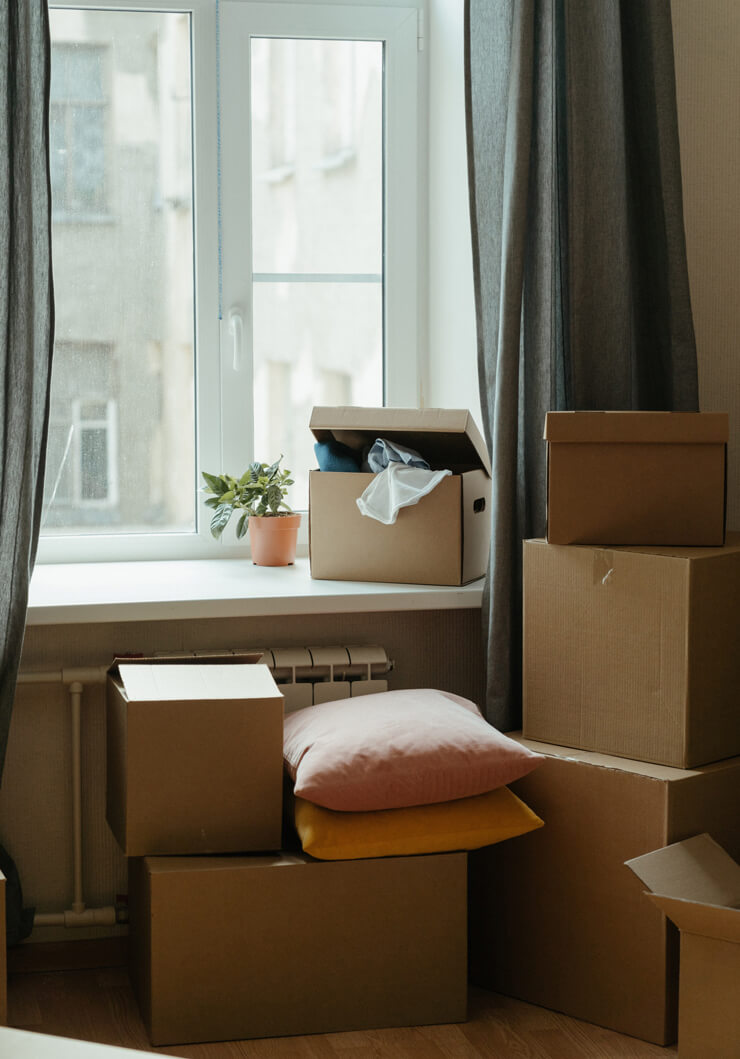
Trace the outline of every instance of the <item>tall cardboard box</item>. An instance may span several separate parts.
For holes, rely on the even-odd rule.
[[[304,1034],[461,1021],[466,1016],[466,855],[462,853],[321,863],[303,854],[277,856],[204,858],[148,858],[129,861],[130,945],[132,979],[153,1045]]]
[[[530,748],[546,756],[545,763],[511,787],[545,822],[544,829],[469,855],[471,978],[478,985],[661,1045],[675,1041],[678,988],[678,935],[661,911],[645,899],[642,885],[623,862],[707,829],[736,858],[740,850],[737,809],[740,804],[740,757],[694,770],[681,770],[545,744],[514,736]]]
[[[547,540],[556,544],[719,546],[724,541],[726,496],[726,452],[729,432],[728,413],[622,412],[547,412],[544,434],[548,448]]]
[[[740,1053],[740,866],[706,833],[631,860],[626,863],[653,892],[647,895],[680,929],[680,971],[678,1049],[680,1059],[727,1059]]]
[[[281,840],[283,699],[267,666],[260,663],[260,654],[197,659],[118,659],[107,679],[107,821],[126,856],[153,854],[187,854],[280,849]]]
[[[733,534],[722,548],[604,548],[589,546],[562,547],[535,540],[524,543],[524,578],[523,731],[528,738],[680,767],[692,767],[740,754],[740,639],[740,534]]]
[[[458,585],[483,577],[487,567],[490,536],[491,467],[485,444],[469,412],[463,410],[338,407],[314,407],[309,426],[318,441],[339,440],[360,454],[380,436],[418,451],[435,470],[448,469],[453,472],[414,505],[401,509],[394,525],[386,525],[360,513],[356,502],[376,475],[367,472],[310,472],[309,526],[311,574],[313,578],[366,581]]]

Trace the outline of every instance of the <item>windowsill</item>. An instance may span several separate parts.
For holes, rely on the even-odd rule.
[[[50,565],[36,565],[30,586],[27,625],[36,625],[317,614],[478,608],[481,604],[483,580],[457,587],[316,580],[310,578],[309,559],[298,559],[294,566],[279,568],[258,567],[243,559],[227,559]]]

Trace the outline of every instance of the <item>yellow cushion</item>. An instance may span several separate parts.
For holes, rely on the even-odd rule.
[[[348,812],[330,810],[296,797],[294,808],[295,825],[304,851],[318,859],[337,860],[392,856],[474,849],[508,839],[543,826],[543,821],[505,786],[484,794],[441,803],[376,811]]]

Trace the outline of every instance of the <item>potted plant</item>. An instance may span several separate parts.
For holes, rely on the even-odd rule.
[[[239,479],[226,474],[217,475],[201,472],[206,484],[203,491],[210,494],[205,503],[213,512],[210,526],[213,537],[219,539],[234,513],[238,510],[242,513],[236,525],[236,537],[241,540],[250,529],[252,562],[264,566],[285,566],[295,562],[297,535],[302,515],[294,513],[285,500],[289,486],[293,484],[289,470],[280,468],[282,456],[272,465],[253,462]]]

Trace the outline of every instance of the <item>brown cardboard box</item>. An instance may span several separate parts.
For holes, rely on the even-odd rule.
[[[546,414],[545,437],[548,443],[548,481],[547,540],[557,544],[585,543],[623,545],[717,546],[723,544],[725,523],[726,453],[729,429],[727,413],[615,412],[552,412]]]
[[[561,547],[531,540],[524,544],[524,622],[523,729],[526,737],[680,767],[691,767],[740,754],[740,651],[737,644],[740,625],[740,534],[734,534],[724,548],[706,549]]]
[[[231,858],[149,858],[130,861],[131,974],[152,1043],[158,1045],[463,1021],[466,1014],[466,854],[448,854],[337,862],[316,862],[303,854]]]
[[[704,833],[626,862],[652,892],[648,896],[681,929],[678,1051],[681,1059],[727,1059],[740,1054],[740,892],[740,867],[708,834]]]
[[[511,787],[546,823],[539,831],[470,854],[471,978],[476,984],[661,1045],[675,1040],[678,979],[678,936],[659,910],[645,899],[639,882],[624,865],[624,861],[708,829],[736,856],[740,851],[737,811],[740,800],[740,757],[696,770],[680,770],[539,743],[513,736],[548,759],[537,769]]]
[[[282,697],[267,666],[259,664],[259,654],[201,659],[119,659],[110,670],[107,684],[107,821],[127,857],[156,853],[200,853],[280,849],[282,798]]]
[[[487,567],[490,535],[490,464],[485,444],[469,412],[463,410],[336,407],[314,407],[309,426],[317,440],[336,439],[359,452],[382,436],[419,452],[434,469],[449,469],[454,472],[415,505],[401,509],[394,525],[386,525],[361,514],[355,503],[375,476],[370,473],[311,472],[309,513],[311,574],[313,578],[450,585],[459,585],[482,577]]]

